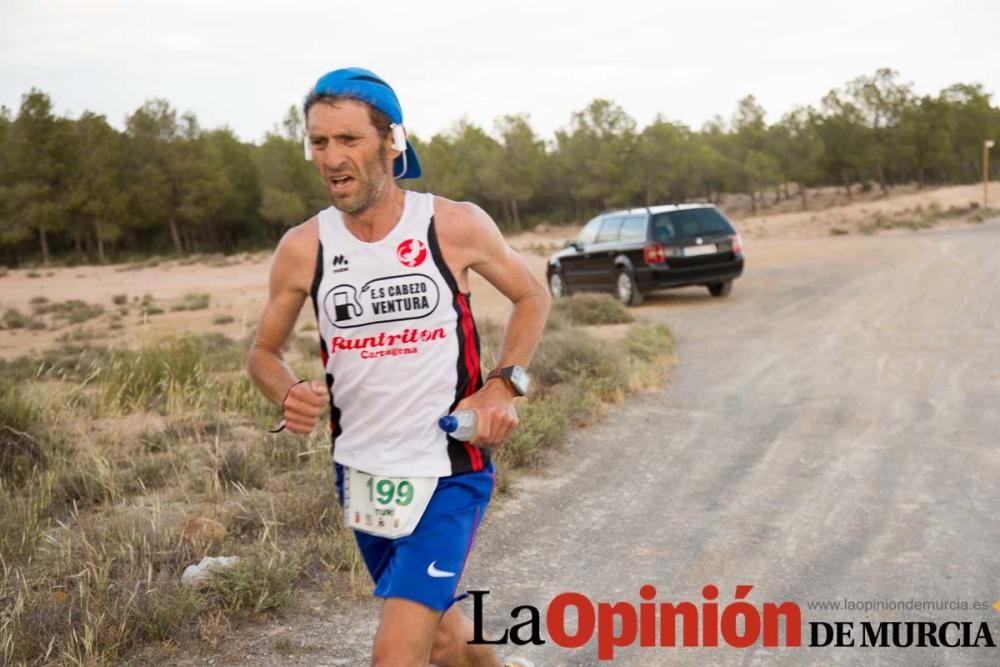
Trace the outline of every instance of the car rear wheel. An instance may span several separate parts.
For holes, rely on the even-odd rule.
[[[643,300],[643,296],[635,282],[633,275],[629,271],[623,270],[618,273],[616,284],[616,296],[621,303],[627,306],[637,306],[641,304]]]
[[[732,288],[732,280],[723,282],[708,284],[707,286],[710,293],[713,297],[719,297],[719,298],[728,296],[731,292]]]
[[[553,273],[549,275],[548,283],[549,281],[550,292],[553,298],[558,299],[566,297],[570,295],[569,289],[560,273]]]

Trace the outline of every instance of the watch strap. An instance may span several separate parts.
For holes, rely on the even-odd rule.
[[[520,397],[524,395],[515,385],[511,378],[514,366],[507,366],[509,367],[496,368],[489,372],[486,377],[486,381],[495,378],[503,380],[515,397]]]

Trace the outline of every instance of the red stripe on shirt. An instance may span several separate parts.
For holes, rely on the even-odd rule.
[[[459,293],[457,299],[461,315],[461,325],[464,336],[464,344],[465,348],[462,352],[469,378],[464,394],[466,398],[475,392],[479,374],[478,359],[475,353],[474,325],[470,308],[465,293]],[[478,448],[466,441],[465,446],[473,471],[479,471],[483,469],[482,455]]]

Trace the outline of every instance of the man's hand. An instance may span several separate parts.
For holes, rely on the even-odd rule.
[[[315,380],[301,382],[291,387],[284,402],[284,417],[287,429],[297,434],[309,434],[315,429],[320,415],[329,403],[329,390],[323,382]]]
[[[477,415],[477,434],[469,443],[477,447],[498,447],[507,439],[518,425],[518,419],[513,403],[513,393],[504,381],[499,379],[492,379],[474,394],[457,403],[456,409],[474,409]]]

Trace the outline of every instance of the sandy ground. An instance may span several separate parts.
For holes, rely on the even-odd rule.
[[[194,263],[176,260],[162,261],[156,266],[120,265],[9,271],[0,281],[0,312],[13,308],[25,314],[32,313],[31,300],[42,296],[55,303],[75,299],[104,306],[106,314],[83,323],[36,331],[13,329],[0,331],[0,357],[8,359],[53,347],[75,337],[110,346],[139,344],[162,336],[188,331],[216,331],[238,339],[252,330],[266,295],[270,253],[258,253],[222,259],[217,257]],[[798,252],[796,245],[758,245],[758,241],[771,238],[794,239],[829,238],[834,227],[851,233],[878,213],[887,214],[929,207],[933,201],[944,211],[952,207],[966,207],[981,197],[981,186],[960,186],[920,191],[905,189],[887,199],[864,199],[852,204],[802,212],[767,213],[755,217],[737,218],[737,225],[746,241],[749,262],[779,260],[785,252]],[[508,238],[513,247],[521,251],[532,270],[544,280],[545,258],[578,232],[576,227],[545,227],[541,230]],[[510,308],[504,298],[475,274],[471,281],[473,311],[477,318],[505,320]],[[204,310],[171,312],[169,307],[190,293],[210,293],[210,307]],[[126,314],[120,316],[123,327],[115,332],[108,329],[112,314],[120,310],[111,302],[115,295],[127,295],[130,305]],[[143,318],[137,302],[147,295],[167,312]],[[839,203],[835,189],[814,196],[814,205]],[[307,326],[312,314],[305,307],[299,326]],[[223,325],[214,323],[219,316],[230,316],[232,321]],[[774,207],[775,211],[798,204],[793,201]],[[738,211],[741,205],[736,198],[732,204]],[[992,186],[1000,192],[1000,182]]]
[[[106,314],[82,323],[37,331],[14,329],[0,331],[0,357],[11,358],[57,346],[68,336],[88,337],[90,342],[111,346],[140,344],[163,336],[185,332],[219,332],[239,339],[253,329],[267,294],[268,275],[271,257],[268,252],[229,258],[223,263],[216,257],[205,262],[188,264],[177,260],[160,261],[157,266],[144,268],[139,265],[88,266],[67,268],[13,270],[0,279],[0,312],[13,308],[24,314],[32,313],[32,299],[43,297],[55,302],[78,300],[103,306]],[[535,273],[544,279],[546,255],[561,246],[562,240],[576,234],[576,228],[555,228],[545,233],[525,234],[510,240],[516,248],[535,248],[523,254]],[[504,319],[509,308],[502,296],[474,274],[471,285],[474,316]],[[209,309],[171,312],[170,307],[192,292],[211,294]],[[118,295],[126,295],[129,301],[128,314],[121,316],[122,330],[108,330],[111,316],[121,309],[111,301]],[[143,318],[139,303],[146,295],[167,312]],[[308,327],[312,319],[311,308],[305,307],[299,321],[299,327]],[[233,321],[216,325],[214,319],[225,314]]]
[[[922,190],[906,189],[887,198],[861,199],[853,203],[838,200],[838,205],[817,210],[768,212],[763,210],[759,215],[737,218],[742,233],[749,238],[806,238],[829,235],[835,230],[846,232],[856,232],[859,227],[879,215],[887,217],[926,210],[935,205],[943,212],[953,209],[966,209],[982,200],[982,185],[974,185]],[[991,188],[998,189],[998,184],[994,183]]]

